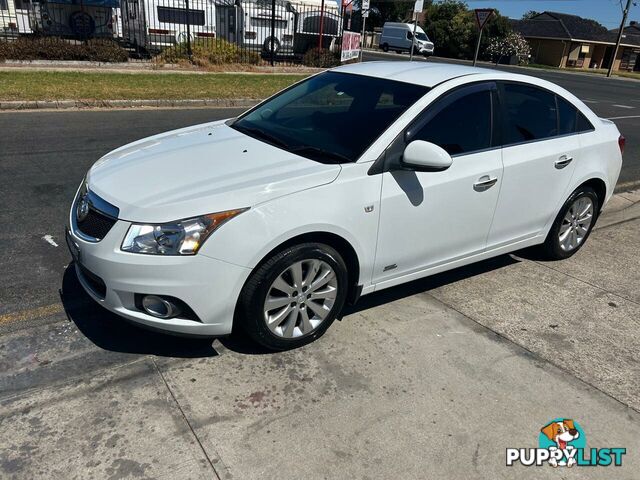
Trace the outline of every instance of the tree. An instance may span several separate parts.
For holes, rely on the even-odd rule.
[[[438,55],[453,58],[460,58],[467,57],[472,48],[473,27],[474,29],[473,19],[464,2],[457,0],[445,0],[445,1],[428,5],[424,12],[424,22],[423,27],[434,44]]]
[[[479,33],[473,11],[468,10],[467,5],[461,0],[445,0],[444,1],[428,5],[425,10],[423,27],[432,41],[434,42],[437,55],[452,58],[472,58]],[[503,37],[512,30],[509,21],[496,10],[485,26],[481,43],[481,51],[485,51],[492,37]]]
[[[516,32],[511,32],[503,37],[495,37],[491,39],[487,48],[486,51],[494,60],[498,64],[502,58],[506,57],[517,56],[519,63],[528,60],[530,53],[530,47],[528,43],[520,33]]]
[[[521,16],[522,20],[527,20],[532,18],[540,14],[541,13],[533,10],[530,10],[528,11]]]

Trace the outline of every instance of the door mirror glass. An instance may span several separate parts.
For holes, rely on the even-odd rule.
[[[452,157],[442,148],[432,143],[420,140],[416,140],[408,144],[404,151],[401,163],[406,168],[419,171],[440,171],[445,170],[451,166],[453,161]]]

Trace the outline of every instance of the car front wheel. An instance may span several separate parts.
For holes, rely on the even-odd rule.
[[[243,328],[254,341],[271,350],[285,350],[298,347],[317,339],[328,329],[342,309],[347,295],[348,276],[345,262],[337,251],[328,245],[317,243],[307,243],[287,248],[271,257],[253,272],[242,291],[239,301],[239,319]]]
[[[543,245],[544,252],[549,259],[563,259],[568,258],[574,254],[584,245],[596,222],[600,206],[598,196],[592,188],[586,186],[582,186],[572,193],[563,206],[557,216]]]

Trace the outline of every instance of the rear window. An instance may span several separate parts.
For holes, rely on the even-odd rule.
[[[321,15],[312,15],[305,18],[302,23],[302,31],[305,33],[320,33],[320,24]],[[324,35],[338,35],[338,22],[336,19],[326,16],[322,16],[322,31]]]
[[[271,19],[264,18],[252,17],[250,20],[250,24],[252,27],[263,28],[271,28],[271,23],[272,25]],[[284,20],[280,20],[276,19],[274,22],[274,29],[286,29],[288,21]]]
[[[205,12],[202,10],[197,10],[189,9],[188,14],[186,9],[169,7],[158,6],[157,11],[158,21],[165,23],[199,25],[205,25]]]

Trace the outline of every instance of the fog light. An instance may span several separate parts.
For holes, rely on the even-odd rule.
[[[145,312],[155,317],[163,319],[169,319],[179,315],[181,310],[173,303],[161,297],[154,295],[145,295],[142,299],[142,306]]]

